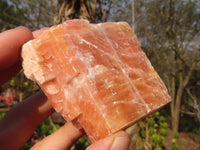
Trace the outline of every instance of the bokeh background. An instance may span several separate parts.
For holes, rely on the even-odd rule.
[[[123,21],[128,22],[138,37],[142,48],[150,60],[153,66],[165,83],[172,98],[172,102],[159,111],[140,121],[126,130],[129,134],[131,138],[130,150],[200,150],[200,0],[150,0],[146,1],[142,0],[73,0],[0,0],[0,32],[19,26],[25,26],[33,31],[44,27],[58,24],[70,19],[86,19],[93,23],[113,21]],[[21,70],[19,74],[0,87],[0,119],[2,119],[8,110],[17,103],[39,90],[37,84],[27,79]],[[45,121],[39,125],[37,129],[26,143],[21,149],[28,149],[37,142],[55,131],[66,122],[59,114],[55,113]],[[78,140],[71,149],[76,150],[84,150],[90,143],[86,135]]]

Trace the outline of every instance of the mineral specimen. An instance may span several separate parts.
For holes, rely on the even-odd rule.
[[[123,22],[114,23],[114,22],[95,24],[89,24],[89,22],[84,20],[71,20],[51,28],[36,39],[30,41],[23,46],[22,54],[24,71],[27,77],[37,82],[41,87],[51,102],[56,111],[62,114],[65,119],[81,126],[89,136],[92,141],[96,141],[114,133],[131,125],[140,119],[154,112],[162,107],[170,101],[170,97],[164,84],[153,68],[145,54],[141,49],[137,38],[127,23]]]

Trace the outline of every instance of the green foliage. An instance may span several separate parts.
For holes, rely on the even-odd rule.
[[[173,136],[174,139],[178,139],[180,136],[180,135],[177,131]]]
[[[182,117],[180,120],[180,126],[179,124],[180,128],[180,131],[188,132],[192,132],[197,134],[200,135],[200,122],[193,120],[192,117],[188,117],[188,116],[184,118]]]
[[[153,136],[155,133],[155,129],[152,127],[151,126],[148,132],[149,136]],[[145,132],[144,130],[143,132]],[[144,135],[144,137],[145,137],[145,136]]]
[[[78,138],[80,139],[75,143],[74,150],[85,150],[89,145],[89,144],[86,139],[82,138]]]
[[[51,11],[51,1],[47,0],[0,0],[0,31],[3,30],[12,28],[22,25],[27,27],[32,30],[39,29],[39,28],[52,25],[53,19],[53,15]]]
[[[163,143],[163,139],[161,135],[160,134],[156,134],[156,133],[152,135],[152,143],[153,147],[158,148],[158,147],[162,147]]]
[[[5,113],[0,113],[0,120],[2,120],[5,115]]]
[[[199,127],[194,129],[193,132],[199,135],[200,135],[200,125]]]
[[[0,0],[0,11],[1,9],[0,14],[0,29],[5,28],[11,28],[21,25],[23,21],[22,18],[24,13],[26,13],[22,8],[20,9],[16,9],[16,7],[14,7],[14,5],[9,4],[8,1],[4,0]]]
[[[10,0],[10,3],[18,10],[24,9],[22,10],[26,12],[27,13],[23,13],[23,17],[21,18],[20,18],[23,22],[20,24],[27,27],[31,30],[35,30],[40,28],[48,26],[52,26],[53,20],[53,15],[51,10],[51,6],[53,2],[49,0]]]
[[[31,137],[24,145],[20,150],[25,150],[30,149],[33,144],[35,143],[35,139],[40,140],[41,140],[45,137],[51,134],[60,128],[60,126],[53,123],[53,122],[50,118],[44,121],[44,122],[40,124],[36,130],[36,131]],[[84,138],[79,138],[77,142],[74,145],[74,149],[72,150],[85,150],[89,145],[88,141]]]
[[[38,85],[34,82],[26,78],[23,73],[23,70],[21,70],[20,73],[19,73],[9,81],[2,86],[2,88],[5,92],[6,89],[11,89],[15,90],[15,91],[18,96],[13,100],[17,101],[21,101],[26,98],[30,96],[36,92],[40,89]],[[21,93],[21,98],[20,96]]]
[[[161,127],[160,131],[160,135],[164,137],[168,136],[167,135],[167,129],[162,127]]]
[[[164,148],[164,140],[167,135],[167,132],[169,128],[167,123],[166,122],[166,118],[163,116],[158,112],[154,113],[151,116],[147,117],[138,123],[139,128],[139,132],[141,137],[142,138],[144,143],[148,143],[148,145],[150,145],[152,149],[159,150],[160,150]]]
[[[179,146],[177,144],[173,143],[172,146],[172,150],[179,150]]]
[[[46,120],[38,126],[38,127],[31,137],[23,146],[20,150],[25,150],[30,149],[33,144],[35,144],[35,140],[41,140],[45,137],[51,134],[60,128],[60,126],[55,124],[52,122],[51,118],[50,118]]]
[[[28,142],[24,144],[22,148],[19,150],[27,150],[31,148],[31,141],[29,140]]]
[[[172,141],[172,150],[179,150],[179,147],[177,143],[177,139],[181,136],[180,135],[177,131],[173,136]]]
[[[145,138],[146,134],[146,131],[141,131],[140,136],[143,138]]]
[[[51,119],[48,119],[46,120],[38,126],[38,127],[36,131],[37,132],[39,136],[43,136],[43,135],[47,136],[51,134],[56,131],[56,130],[60,128],[60,126],[53,123]]]

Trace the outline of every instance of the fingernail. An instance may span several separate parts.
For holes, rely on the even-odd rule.
[[[120,137],[115,137],[115,138],[112,144],[111,149],[112,150],[123,150],[121,149],[125,150],[128,150],[129,144],[130,142],[128,137],[126,136],[120,136],[122,137],[118,136]]]
[[[122,131],[119,131],[119,132],[107,138],[106,139],[106,144],[108,149],[111,150],[128,150],[130,142],[130,138],[129,138],[128,134]]]
[[[104,142],[106,146],[106,147],[110,149],[111,148],[113,143],[114,143],[115,138],[116,137],[112,136],[107,138],[104,140]]]

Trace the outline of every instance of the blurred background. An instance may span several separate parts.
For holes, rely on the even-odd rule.
[[[0,32],[19,26],[25,26],[33,31],[44,27],[58,24],[70,19],[80,18],[89,20],[91,23],[95,23],[112,21],[123,21],[128,22],[139,39],[142,48],[150,60],[155,69],[165,83],[172,98],[172,102],[159,111],[140,121],[126,130],[130,134],[131,140],[130,150],[200,150],[200,0],[150,0],[146,1],[142,0],[87,0],[0,0]],[[26,79],[22,70],[18,75],[0,87],[0,119],[2,119],[7,111],[14,105],[39,90],[37,84]],[[59,115],[55,113],[45,121],[39,125],[37,129],[22,148],[24,150],[28,149],[35,143],[56,130],[66,122]],[[76,144],[70,149],[79,150],[84,150],[90,143],[86,135],[78,140]]]

